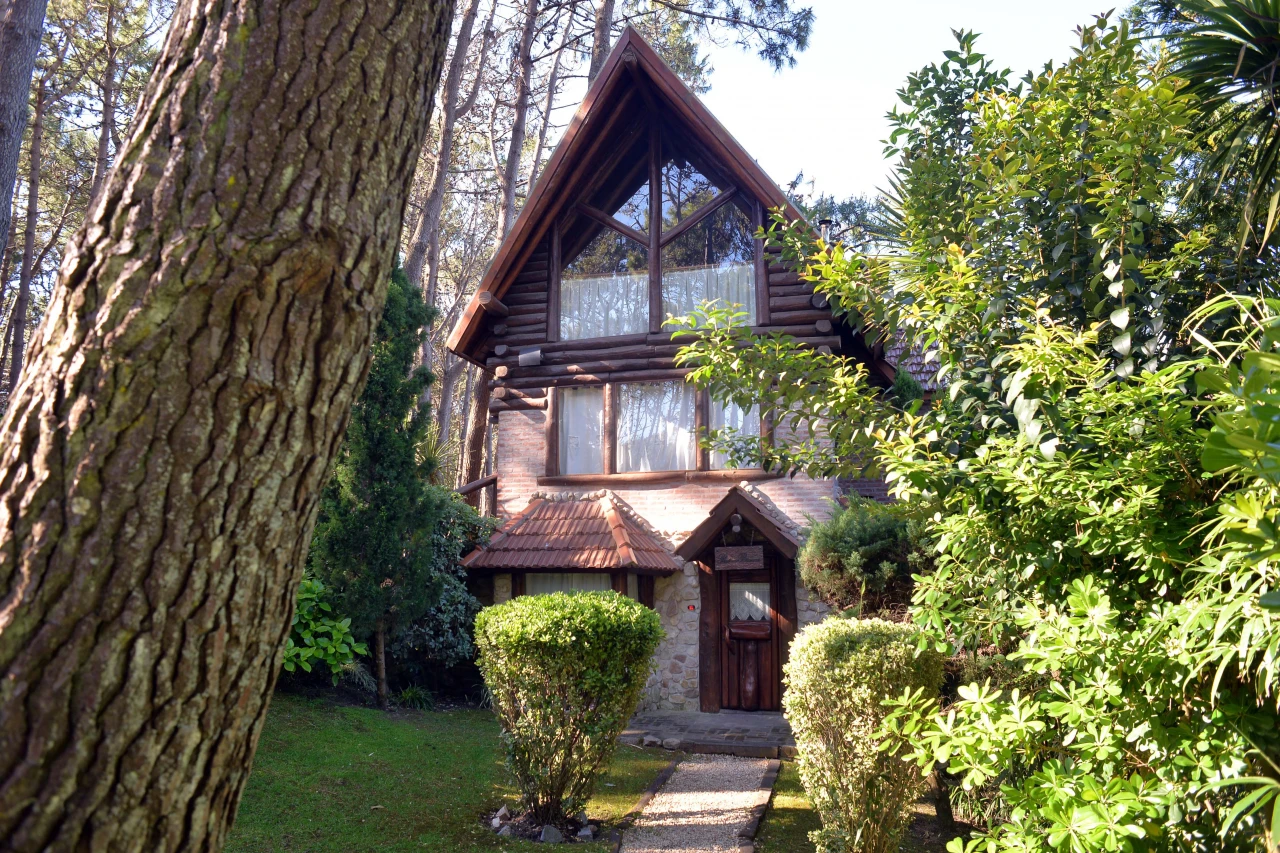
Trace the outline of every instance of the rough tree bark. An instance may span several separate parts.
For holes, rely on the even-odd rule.
[[[38,53],[48,0],[6,0],[0,8],[0,241],[0,255],[4,252],[8,242],[21,144],[27,125],[31,81]]]
[[[611,40],[611,32],[614,14],[615,0],[599,0],[596,16],[592,45],[591,63],[589,67],[588,82],[593,82],[601,70],[609,52]]]
[[[69,243],[49,309],[0,429],[0,832],[5,850],[175,851],[220,849],[235,813],[278,670],[321,489],[368,367],[369,348],[393,266],[401,219],[449,32],[452,4],[443,0],[182,0],[132,130],[82,230]]]

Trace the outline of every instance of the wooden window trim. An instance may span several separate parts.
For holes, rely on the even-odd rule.
[[[599,209],[585,203],[578,203],[577,210],[587,217],[643,246],[648,246],[650,242],[650,236],[636,230],[621,222],[611,215]]]
[[[696,210],[680,222],[668,232],[664,232],[661,238],[661,247],[664,247],[681,236],[704,219],[725,205],[733,201],[738,195],[737,188],[731,186],[719,195]]]
[[[781,475],[758,468],[714,469],[710,467],[711,452],[700,444],[709,429],[711,399],[704,389],[695,388],[695,431],[698,437],[694,469],[647,472],[617,472],[617,433],[620,404],[619,382],[575,385],[575,388],[603,388],[602,461],[603,473],[560,475],[560,419],[563,409],[559,400],[562,387],[549,387],[545,432],[544,475],[536,479],[537,485],[583,485],[693,481],[775,479]],[[773,441],[772,423],[761,414],[760,431],[762,440],[769,444]],[[626,384],[660,384],[677,380],[631,381]]]
[[[649,147],[649,198],[650,204],[649,221],[649,330],[652,335],[662,331],[662,220],[661,179],[663,135],[657,120],[650,122]]]

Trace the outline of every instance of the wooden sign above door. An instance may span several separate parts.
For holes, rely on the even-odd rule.
[[[734,546],[730,547],[717,547],[714,551],[714,567],[716,571],[735,571],[758,570],[764,568],[764,559],[763,546]]]

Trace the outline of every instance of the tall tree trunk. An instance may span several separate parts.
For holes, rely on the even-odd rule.
[[[406,199],[450,29],[451,3],[441,0],[181,0],[136,121],[83,228],[71,241],[29,364],[0,424],[0,839],[5,850],[186,851],[220,849],[235,814],[277,674],[322,486],[368,368],[370,347],[392,271]]]
[[[536,184],[542,161],[542,157],[547,138],[551,115],[554,108],[563,56],[574,29],[573,24],[576,3],[570,5],[566,22],[547,83],[547,90],[542,109],[542,122],[539,131],[538,140],[531,166],[529,184],[530,193]]]
[[[441,124],[437,155],[424,205],[413,230],[404,267],[407,278],[413,286],[422,289],[424,284],[424,272],[429,262],[428,253],[431,237],[437,237],[452,153],[456,122],[462,112],[458,100],[463,76],[470,51],[474,26],[481,0],[469,0],[460,23],[453,54],[442,88],[440,100]],[[481,48],[487,47],[491,29],[492,11]],[[428,288],[425,292],[429,302],[434,303],[434,289]],[[477,68],[476,83],[481,75]]]
[[[6,0],[0,8],[0,240],[6,241],[0,248],[1,255],[8,242],[21,145],[27,124],[31,82],[39,47],[48,0]]]
[[[387,678],[385,647],[385,625],[380,619],[375,626],[375,664],[377,687],[377,696],[380,708],[385,711],[390,709],[389,689]]]
[[[611,32],[614,14],[615,0],[599,0],[596,17],[592,45],[591,63],[589,67],[588,82],[593,82],[598,75],[610,50],[611,40]]]
[[[497,242],[501,243],[514,222],[516,213],[515,201],[526,134],[527,119],[533,66],[532,47],[538,12],[539,0],[526,0],[523,25],[516,60],[516,89],[513,104],[513,121],[506,160],[502,175],[502,201],[499,211]]]
[[[459,358],[446,356],[446,362],[442,373],[440,385],[440,401],[437,412],[438,433],[442,443],[448,440],[453,415],[456,385],[466,363]]]
[[[464,449],[464,484],[476,481],[482,476],[485,452],[485,444],[490,396],[489,380],[492,376],[486,371],[477,367],[466,433],[466,443]],[[480,494],[478,490],[466,496],[465,501],[473,507],[479,508]]]
[[[101,101],[101,121],[98,138],[95,163],[90,194],[90,203],[96,199],[106,176],[110,163],[111,142],[116,137],[115,115],[117,60],[117,50],[114,38],[114,20],[115,6],[113,0],[108,0],[105,11],[106,15],[105,36],[102,48],[105,53],[104,69],[99,85]]]
[[[4,303],[12,270],[12,264],[17,220],[11,217],[8,230],[5,240],[5,247],[0,253],[0,302],[0,306]],[[0,360],[0,376],[3,371],[3,360]]]
[[[27,206],[24,230],[24,243],[19,276],[19,284],[12,323],[12,359],[7,388],[8,394],[11,400],[19,381],[23,364],[25,335],[31,283],[34,275],[35,255],[35,246],[38,224],[40,183],[45,109],[48,82],[46,78],[41,80],[36,92],[29,151],[27,190]]]

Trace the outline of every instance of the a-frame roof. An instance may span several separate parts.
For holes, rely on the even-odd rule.
[[[647,108],[657,111],[696,140],[745,194],[753,196],[768,209],[781,207],[791,219],[803,218],[784,193],[639,34],[628,26],[607,58],[539,178],[518,218],[501,244],[470,303],[449,336],[446,348],[462,357],[479,363],[473,348],[481,337],[484,313],[479,303],[482,291],[501,299],[554,220],[565,208],[585,166],[606,139],[617,103],[636,89]]]

